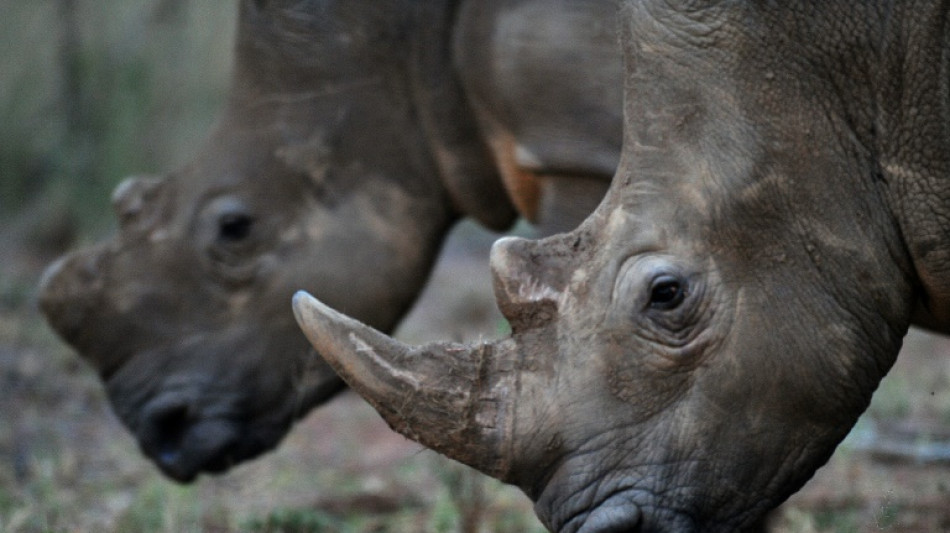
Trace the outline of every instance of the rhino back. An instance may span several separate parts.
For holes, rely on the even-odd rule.
[[[466,89],[492,135],[500,135],[502,129],[517,139],[517,159],[519,164],[535,172],[612,176],[619,160],[622,126],[622,65],[615,23],[616,3],[608,0],[578,0],[553,2],[533,0],[497,0],[486,2],[466,2],[459,15],[455,36],[456,63]]]

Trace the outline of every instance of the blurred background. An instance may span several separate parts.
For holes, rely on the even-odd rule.
[[[35,287],[43,267],[64,251],[100,240],[115,227],[108,195],[125,175],[169,172],[191,158],[224,103],[231,65],[236,3],[183,0],[0,0],[0,532],[229,532],[522,532],[543,531],[523,494],[473,473],[393,434],[359,398],[347,393],[306,418],[276,451],[219,477],[204,477],[188,487],[168,482],[139,452],[134,441],[111,413],[97,376],[47,329],[35,309]],[[913,331],[895,369],[883,383],[868,414],[817,477],[775,515],[777,531],[950,531],[950,341]],[[454,231],[425,294],[396,334],[411,343],[440,338],[467,340],[497,337],[504,328],[491,297],[487,249],[497,236],[466,222]]]

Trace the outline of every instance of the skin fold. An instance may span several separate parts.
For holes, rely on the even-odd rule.
[[[640,531],[729,531],[758,529],[765,514],[798,490],[827,459],[867,406],[879,382],[892,365],[912,320],[946,331],[948,226],[939,222],[950,213],[950,129],[947,125],[946,5],[931,1],[826,1],[782,3],[742,1],[627,0],[620,7],[624,73],[624,139],[620,165],[604,201],[577,229],[537,241],[509,238],[496,242],[491,257],[497,303],[513,328],[509,339],[475,345],[441,343],[409,347],[301,292],[294,298],[295,315],[308,337],[333,368],[403,435],[522,489],[534,502],[538,517],[551,531],[593,533]]]

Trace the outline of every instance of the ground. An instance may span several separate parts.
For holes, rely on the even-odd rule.
[[[96,376],[48,331],[34,309],[33,285],[44,261],[6,244],[3,275],[0,324],[0,532],[250,531],[321,532],[504,532],[543,531],[523,494],[449,461],[391,432],[373,411],[355,395],[348,392],[304,419],[276,451],[221,476],[203,477],[188,487],[164,479],[140,454],[133,439],[112,414]],[[776,513],[773,530],[784,532],[841,531],[950,531],[950,341],[914,332],[868,413],[833,458],[806,487]],[[397,333],[409,343],[444,338],[467,340],[497,337],[504,328],[491,299],[487,250],[494,236],[466,223],[450,240],[425,294]]]

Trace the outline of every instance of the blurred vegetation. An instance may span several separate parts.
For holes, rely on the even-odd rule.
[[[173,0],[0,0],[0,103],[0,223],[23,216],[24,211],[69,211],[68,223],[83,238],[102,232],[112,225],[108,197],[113,186],[127,174],[164,172],[192,156],[196,143],[205,135],[223,101],[230,67],[232,41],[236,11],[234,3]]]

